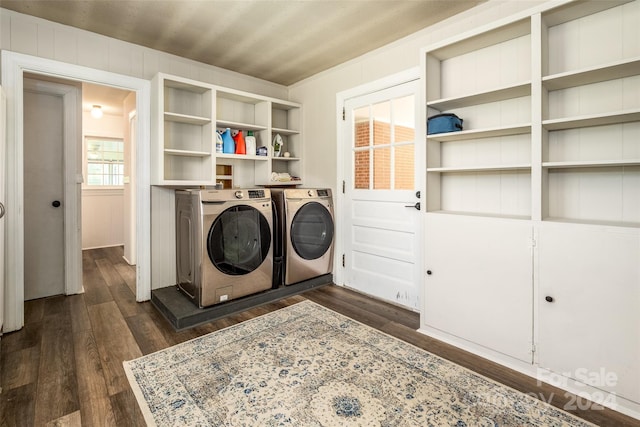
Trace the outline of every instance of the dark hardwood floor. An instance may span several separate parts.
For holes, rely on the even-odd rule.
[[[122,261],[122,247],[84,251],[83,260],[85,294],[54,297],[25,302],[25,325],[23,329],[2,336],[0,368],[2,391],[0,405],[0,426],[144,426],[144,421],[123,371],[122,362],[156,351],[307,299],[311,300],[471,369],[523,392],[542,393],[546,399],[552,394],[554,406],[562,407],[567,401],[564,392],[549,386],[539,387],[535,380],[415,332],[419,325],[419,318],[417,314],[336,286],[328,286],[256,308],[181,332],[175,332],[150,303],[135,303],[135,270]],[[602,426],[640,426],[640,422],[610,410],[575,412],[579,416]]]

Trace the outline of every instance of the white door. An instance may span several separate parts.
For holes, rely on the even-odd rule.
[[[424,326],[452,335],[521,360],[528,363],[532,363],[533,300],[532,225],[527,221],[434,213],[426,213],[425,218],[425,260],[426,279],[422,317]]]
[[[423,151],[418,143],[423,127],[419,125],[418,90],[418,81],[413,81],[373,93],[348,99],[345,103],[345,141],[350,142],[344,146],[345,179],[344,188],[344,254],[342,259],[344,267],[344,285],[376,297],[418,310],[421,284],[421,260],[420,223],[421,181],[417,172],[423,169]]]
[[[27,300],[65,293],[65,284],[64,257],[65,251],[64,222],[63,139],[63,96],[30,89],[25,89],[24,94],[24,272],[24,295]]]
[[[637,318],[640,311],[640,230],[630,228],[544,222],[540,225],[538,249],[539,257],[539,282],[540,292],[538,296],[539,340],[539,365],[556,373],[588,383],[598,388],[640,403],[640,323]],[[590,400],[599,401],[594,393]],[[585,337],[598,337],[591,340]]]
[[[5,250],[4,237],[5,239],[4,230],[5,222],[4,218],[5,212],[5,172],[4,168],[5,156],[6,134],[6,119],[5,96],[2,88],[0,85],[0,335],[2,335],[2,329],[4,322],[4,299],[5,287],[4,270]]]

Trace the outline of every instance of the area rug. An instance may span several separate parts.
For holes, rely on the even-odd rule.
[[[124,362],[125,370],[147,423],[160,426],[419,426],[588,426],[592,425],[552,406],[509,388],[411,345],[309,301],[305,301],[131,361]]]

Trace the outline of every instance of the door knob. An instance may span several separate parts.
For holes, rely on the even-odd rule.
[[[420,210],[421,204],[420,206],[420,202],[416,202],[415,205],[405,205],[405,207],[415,208],[416,210]]]
[[[552,302],[554,301],[554,298],[550,296],[546,296],[545,299],[546,301],[551,303]]]
[[[5,214],[5,208],[3,204],[1,202],[0,205],[0,218],[2,218]]]
[[[56,208],[60,207],[61,203],[60,201],[56,200],[52,202],[52,206]]]

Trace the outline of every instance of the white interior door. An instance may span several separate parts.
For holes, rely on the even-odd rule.
[[[25,88],[24,97],[24,235],[24,298],[28,300],[65,293],[65,279],[64,260],[65,250],[64,227],[64,204],[63,157],[64,152],[63,99],[62,95],[49,93]]]
[[[4,268],[5,252],[5,243],[4,228],[5,222],[4,218],[5,212],[5,169],[5,157],[6,135],[6,121],[5,96],[2,88],[0,85],[0,335],[2,335],[4,320],[4,304],[5,282]]]
[[[343,234],[344,242],[344,284],[361,292],[418,310],[421,284],[421,242],[420,193],[421,181],[417,172],[422,169],[423,155],[418,141],[422,130],[418,117],[418,81],[413,81],[372,93],[348,99],[345,103],[345,145],[344,224]]]

